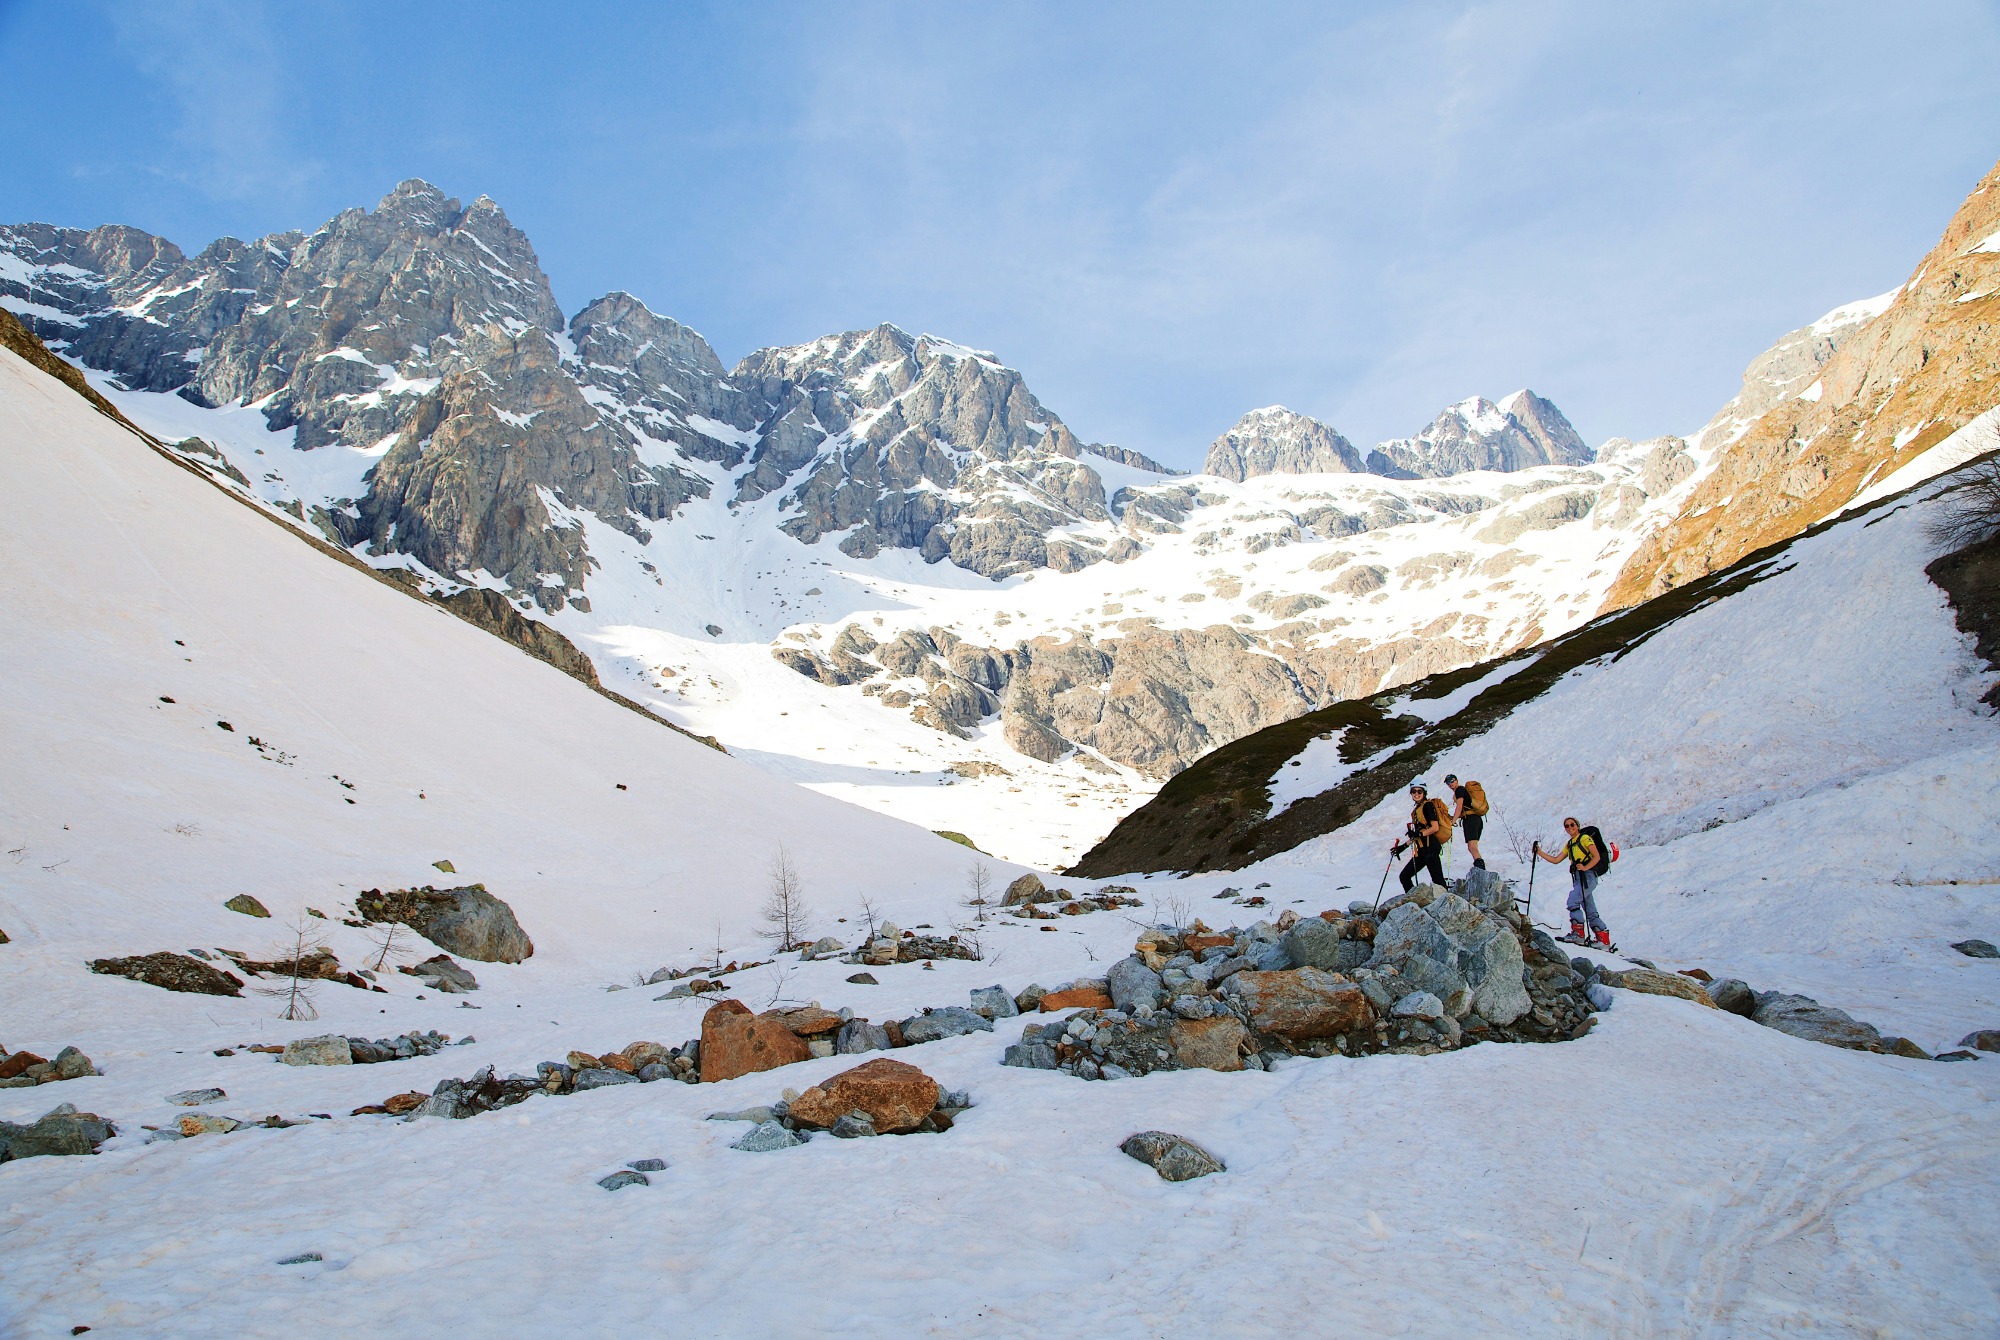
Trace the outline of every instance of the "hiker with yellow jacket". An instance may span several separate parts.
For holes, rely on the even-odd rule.
[[[1609,870],[1615,851],[1607,851],[1596,829],[1585,829],[1575,817],[1563,820],[1566,839],[1565,847],[1555,852],[1543,850],[1537,841],[1533,847],[1533,854],[1551,863],[1570,862],[1572,887],[1568,903],[1570,934],[1562,939],[1575,944],[1587,945],[1586,926],[1596,937],[1597,947],[1615,951],[1608,929],[1598,914],[1594,894],[1599,878]]]

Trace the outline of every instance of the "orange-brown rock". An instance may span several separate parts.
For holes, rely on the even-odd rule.
[[[45,1058],[24,1050],[13,1053],[0,1063],[0,1079],[9,1079],[19,1076],[30,1066],[43,1063]]]
[[[571,1050],[566,1057],[566,1063],[574,1070],[602,1068],[599,1059],[595,1054],[577,1050]]]
[[[1294,1040],[1325,1039],[1374,1024],[1375,1012],[1360,987],[1338,974],[1308,967],[1289,971],[1239,972],[1230,979],[1231,988],[1248,1006],[1252,1023],[1261,1031]]]
[[[775,1017],[796,1035],[809,1038],[838,1031],[843,1022],[838,1013],[815,1006],[775,1012],[768,1017]]]
[[[1179,1020],[1173,1026],[1169,1040],[1176,1062],[1183,1067],[1197,1067],[1226,1072],[1243,1070],[1242,1049],[1249,1036],[1244,1024],[1233,1015],[1224,1014],[1196,1020]]]
[[[385,1100],[380,1109],[392,1115],[401,1115],[413,1111],[427,1101],[428,1094],[412,1091],[394,1095]]]
[[[388,1110],[385,1105],[375,1104],[361,1106],[351,1110],[350,1116],[387,1114]]]
[[[598,1058],[599,1067],[629,1074],[636,1074],[636,1065],[621,1053],[614,1052],[605,1054]]]
[[[649,1041],[636,1041],[624,1048],[621,1053],[626,1060],[630,1062],[635,1072],[648,1064],[665,1063],[670,1060],[670,1050],[661,1044]]]
[[[1711,974],[1704,969],[1698,967],[1681,970],[1681,975],[1686,976],[1703,983],[1708,983],[1714,980]]]
[[[1044,995],[1039,1008],[1045,1012],[1057,1011],[1074,1008],[1113,1009],[1113,1001],[1105,992],[1091,988],[1073,988]]]
[[[901,1034],[900,1021],[894,1020],[886,1020],[882,1026],[892,1048],[900,1048],[907,1045]]]
[[[1184,937],[1184,945],[1186,952],[1197,955],[1210,948],[1231,946],[1234,937],[1220,933],[1202,934],[1192,933]]]
[[[719,1002],[706,1012],[701,1026],[700,1073],[701,1082],[716,1082],[809,1059],[812,1053],[806,1042],[775,1019],[752,1015],[742,1003],[732,999]]]
[[[937,1083],[915,1066],[887,1058],[876,1058],[806,1091],[790,1103],[790,1115],[799,1122],[822,1128],[831,1127],[841,1116],[856,1110],[866,1112],[879,1134],[911,1131],[936,1107],[941,1092]]]

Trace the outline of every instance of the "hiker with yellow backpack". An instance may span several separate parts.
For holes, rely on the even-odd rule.
[[[1411,819],[1406,828],[1406,840],[1392,846],[1392,857],[1414,847],[1414,853],[1400,872],[1401,885],[1406,892],[1413,888],[1419,870],[1425,870],[1437,886],[1444,887],[1446,883],[1440,860],[1442,846],[1450,840],[1453,821],[1451,811],[1441,800],[1430,798],[1423,783],[1415,783],[1410,788],[1412,803]]]
[[[1594,895],[1600,878],[1609,872],[1618,855],[1616,844],[1608,844],[1596,825],[1582,826],[1574,816],[1563,820],[1566,839],[1564,847],[1557,851],[1543,850],[1538,841],[1532,847],[1534,855],[1551,863],[1569,862],[1572,876],[1572,888],[1568,903],[1571,932],[1560,940],[1616,952],[1607,927],[1598,913]],[[1597,942],[1594,946],[1586,935],[1586,926]]]
[[[1450,815],[1462,828],[1465,845],[1472,859],[1473,869],[1487,869],[1478,845],[1483,832],[1484,817],[1489,813],[1489,804],[1482,784],[1474,779],[1461,784],[1456,774],[1447,774],[1443,780],[1454,796]]]

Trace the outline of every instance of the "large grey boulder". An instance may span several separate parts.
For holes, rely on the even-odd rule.
[[[1510,925],[1499,916],[1483,912],[1453,894],[1439,894],[1422,907],[1414,900],[1396,907],[1379,927],[1369,968],[1394,967],[1408,988],[1427,991],[1447,1003],[1456,1018],[1466,1012],[1455,1007],[1454,996],[1487,1021],[1502,1026],[1513,1023],[1533,1007],[1522,979],[1524,963],[1518,939]]]
[[[1771,992],[1758,995],[1757,1009],[1751,1016],[1754,1022],[1803,1039],[1855,1050],[1883,1051],[1883,1037],[1874,1026],[1855,1020],[1841,1009],[1823,1005],[1807,996]]]
[[[1475,906],[1488,910],[1503,911],[1512,907],[1514,900],[1506,891],[1505,883],[1495,871],[1475,867],[1466,874],[1460,885],[1459,895]]]
[[[1157,1008],[1163,999],[1162,977],[1135,956],[1129,956],[1114,963],[1106,975],[1107,988],[1116,1008],[1129,1012],[1141,1005]]]
[[[1717,1007],[1727,1012],[1748,1018],[1753,1015],[1757,1006],[1756,994],[1741,979],[1723,978],[1709,983],[1708,994]]]
[[[356,907],[364,920],[402,923],[449,952],[481,962],[519,963],[533,954],[533,945],[507,904],[478,883],[444,890],[429,887],[393,891],[369,890],[357,896]]]
[[[99,1145],[116,1134],[114,1125],[93,1113],[80,1112],[71,1104],[63,1102],[30,1125],[0,1121],[0,1162],[39,1156],[70,1156],[94,1154]]]
[[[971,1008],[985,1017],[996,1019],[1016,1016],[1020,1011],[1013,997],[1000,984],[988,987],[973,989],[970,993]]]
[[[924,1043],[978,1031],[993,1031],[993,1022],[968,1009],[954,1006],[936,1009],[900,1022],[900,1032],[906,1044]]]

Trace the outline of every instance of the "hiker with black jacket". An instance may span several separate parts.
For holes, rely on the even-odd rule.
[[[1553,864],[1569,860],[1573,885],[1568,902],[1570,933],[1567,939],[1578,944],[1590,944],[1586,934],[1586,922],[1602,950],[1615,950],[1607,927],[1598,914],[1594,894],[1599,878],[1609,868],[1609,855],[1598,840],[1582,828],[1575,817],[1562,821],[1568,841],[1559,852],[1544,851],[1537,840],[1533,848],[1534,855]]]
[[[1473,869],[1487,869],[1479,847],[1488,806],[1483,786],[1476,780],[1461,784],[1456,774],[1447,774],[1444,780],[1453,793],[1452,817],[1462,828],[1465,845],[1472,859]]]
[[[1449,814],[1442,802],[1430,799],[1425,786],[1420,783],[1410,786],[1413,807],[1404,842],[1396,843],[1392,850],[1396,855],[1413,846],[1415,852],[1401,870],[1400,879],[1405,893],[1413,888],[1419,869],[1427,871],[1435,885],[1446,886],[1440,859],[1442,843],[1448,835]]]

